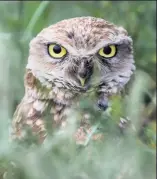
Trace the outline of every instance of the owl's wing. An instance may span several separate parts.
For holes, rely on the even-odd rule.
[[[31,136],[30,134],[34,135],[32,136],[37,136],[38,140],[42,142],[46,135],[45,122],[43,119],[44,115],[49,108],[48,108],[52,101],[53,100],[49,99],[40,98],[40,95],[42,95],[42,91],[39,90],[36,84],[37,81],[30,71],[26,71],[25,78],[25,95],[22,100],[20,104],[18,106],[13,116],[11,138],[14,139],[20,139],[27,138],[27,136]]]
[[[46,110],[47,110],[50,103],[49,101],[45,100],[38,100],[29,101],[25,96],[18,106],[14,114],[12,124],[12,138],[15,139],[17,138],[20,139],[26,138],[32,136],[30,135],[36,136],[39,140],[41,142],[45,139],[46,135],[46,133],[45,122],[43,118],[45,116],[43,115]]]

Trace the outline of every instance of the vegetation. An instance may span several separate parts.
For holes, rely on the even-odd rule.
[[[156,88],[155,80],[156,78],[156,71],[155,67],[156,63],[156,46],[155,42],[156,38],[155,32],[156,28],[156,1],[50,1],[10,1],[6,2],[0,1],[0,88],[0,179],[78,179],[155,179],[156,174],[155,170],[156,156]],[[137,68],[133,82],[130,84],[128,93],[125,97],[115,96],[111,99],[111,107],[105,112],[96,110],[92,104],[90,99],[84,99],[80,100],[80,109],[70,118],[71,126],[62,133],[58,133],[50,135],[43,145],[39,146],[35,144],[31,145],[11,143],[9,139],[10,124],[14,110],[24,94],[23,77],[28,55],[29,41],[43,28],[60,20],[67,18],[75,17],[77,16],[93,16],[100,17],[119,25],[124,26],[132,37],[134,42],[134,53]],[[85,109],[92,115],[93,133],[95,133],[99,130],[103,131],[104,137],[101,141],[91,142],[92,132],[85,144],[81,146],[75,144],[70,137],[76,125],[75,115],[80,115]],[[121,118],[121,123],[124,123],[122,118],[127,119],[128,116],[130,123],[126,129],[121,131],[119,125]]]

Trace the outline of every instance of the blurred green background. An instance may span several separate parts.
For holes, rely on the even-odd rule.
[[[147,130],[148,136],[150,136],[151,146],[154,149],[145,153],[140,152],[146,147],[137,149],[129,139],[117,148],[117,152],[112,149],[113,143],[106,145],[107,148],[102,147],[100,156],[92,147],[89,150],[95,153],[93,160],[101,161],[97,163],[89,163],[85,160],[85,167],[82,162],[85,158],[86,154],[82,154],[78,158],[74,158],[79,154],[74,152],[74,148],[68,148],[64,151],[56,152],[56,148],[63,143],[55,144],[55,155],[45,157],[45,148],[40,151],[31,151],[30,158],[24,157],[23,151],[18,153],[11,148],[7,141],[9,124],[14,111],[24,94],[23,78],[28,57],[29,43],[32,38],[45,27],[64,19],[81,16],[93,16],[103,18],[116,24],[124,27],[129,33],[133,40],[134,46],[134,53],[137,70],[140,74],[133,87],[128,102],[128,108],[134,107],[132,111],[138,110],[140,117],[135,119],[139,120],[142,118],[145,123],[156,120],[154,109],[156,105],[155,99],[156,89],[156,5],[156,1],[68,1],[1,1],[0,4],[0,115],[1,120],[0,127],[0,178],[18,179],[22,177],[22,179],[29,178],[36,179],[43,178],[64,178],[73,178],[70,173],[63,175],[61,173],[71,169],[75,173],[84,170],[80,177],[73,177],[77,179],[99,178],[104,179],[124,179],[155,179],[155,168],[154,139],[151,138],[157,135],[152,131],[155,127],[154,122],[151,130]],[[121,100],[116,98],[113,103],[114,112],[112,117],[119,121],[119,117],[122,113],[120,107],[126,106]],[[16,174],[14,177],[12,174],[6,175],[6,169],[10,169],[10,174],[12,171],[6,161],[11,160],[16,158],[20,164],[20,169],[16,168]],[[144,105],[144,109],[141,113],[141,104],[136,106],[135,100],[139,97],[141,91],[147,93],[144,103],[150,103]],[[125,167],[122,166],[122,175],[113,176],[113,167],[115,173],[121,170],[119,164],[124,160],[129,165]],[[71,157],[74,161],[72,169],[71,164],[63,160],[64,156]],[[37,154],[44,156],[43,166],[38,166],[40,158]],[[105,130],[111,129],[109,134],[114,136],[111,124],[111,128],[107,126]],[[105,159],[107,167],[102,168]],[[52,156],[53,156],[58,163],[54,164]],[[116,162],[111,160],[112,156],[116,158]],[[25,165],[19,162],[27,161]],[[49,173],[49,176],[44,175],[44,172]],[[101,114],[94,114],[99,118]],[[103,172],[105,168],[109,172]],[[29,169],[32,173],[32,175],[29,174]],[[129,166],[129,171],[125,170]],[[146,81],[147,85],[143,85]],[[134,114],[130,115],[134,118]],[[120,155],[119,159],[116,155]],[[45,159],[49,158],[49,162]],[[130,166],[134,166],[132,169]],[[62,169],[64,171],[58,171]]]

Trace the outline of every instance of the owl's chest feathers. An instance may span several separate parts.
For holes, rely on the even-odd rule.
[[[74,92],[64,88],[60,86],[58,87],[54,84],[44,79],[38,78],[34,76],[31,71],[27,71],[26,75],[25,76],[25,96],[23,100],[24,105],[25,123],[31,124],[32,118],[34,122],[37,119],[43,118],[42,119],[47,115],[51,114],[52,116],[53,121],[56,121],[57,123],[63,119],[63,121],[67,113],[71,106],[77,100],[78,94],[75,94]]]
[[[27,127],[24,126],[28,126],[31,128],[33,133],[35,132],[35,133],[39,134],[39,140],[42,141],[44,140],[47,134],[47,124],[52,126],[53,127],[64,127],[67,123],[67,118],[71,112],[71,107],[77,107],[77,103],[79,96],[80,98],[81,93],[75,93],[71,91],[60,87],[53,86],[42,84],[40,81],[30,74],[28,76],[28,73],[25,77],[25,95],[14,115],[13,126],[13,136],[20,138],[21,138],[26,136],[30,134],[26,132],[27,128]]]

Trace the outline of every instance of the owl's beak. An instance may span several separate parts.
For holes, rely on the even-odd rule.
[[[80,81],[82,87],[84,87],[86,78],[84,78],[78,77]]]
[[[87,82],[90,78],[92,74],[93,70],[93,65],[92,61],[88,61],[88,58],[84,58],[86,57],[82,58],[81,57],[81,62],[79,66],[77,77],[79,81],[81,86],[84,87]]]

